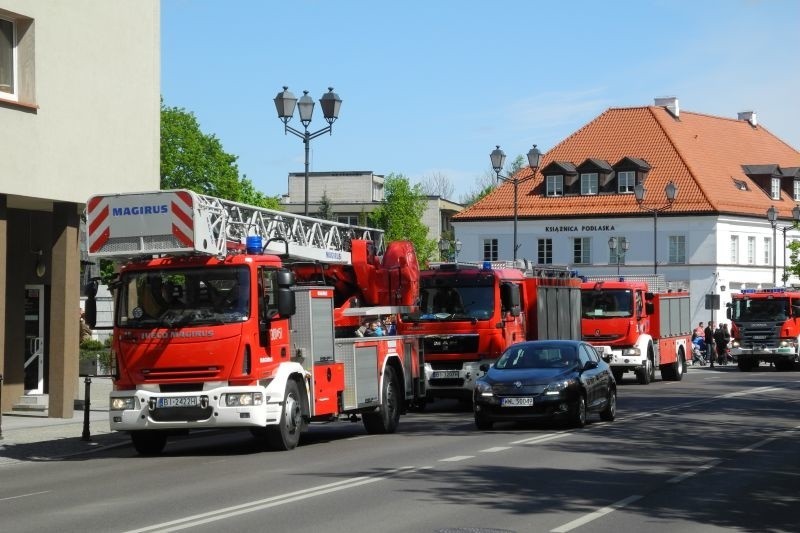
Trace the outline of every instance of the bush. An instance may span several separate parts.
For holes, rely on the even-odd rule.
[[[94,339],[88,338],[90,339],[85,339],[80,342],[80,347],[81,351],[98,351],[104,349],[104,344],[100,341]]]

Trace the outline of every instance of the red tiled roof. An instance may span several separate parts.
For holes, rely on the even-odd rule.
[[[784,190],[779,201],[772,200],[767,192],[743,173],[742,165],[777,164],[781,167],[800,167],[800,153],[760,125],[753,127],[751,122],[682,111],[677,119],[663,107],[650,106],[633,108],[611,108],[558,144],[542,157],[540,168],[545,168],[551,161],[569,161],[578,166],[588,158],[603,159],[613,165],[626,156],[645,160],[652,167],[644,182],[647,191],[644,206],[661,206],[667,201],[663,190],[670,179],[677,186],[678,194],[669,214],[702,214],[723,213],[766,217],[766,211],[772,204],[778,209],[781,218],[790,219],[794,201]],[[519,180],[529,179],[518,184],[518,215],[519,219],[550,218],[639,215],[643,213],[632,194],[607,194],[580,196],[545,197],[543,178],[539,172],[530,180],[531,168],[526,166],[516,175]],[[484,198],[454,217],[454,221],[471,221],[495,219],[509,219],[513,217],[513,183],[506,182]],[[746,182],[748,190],[740,190],[733,179]]]

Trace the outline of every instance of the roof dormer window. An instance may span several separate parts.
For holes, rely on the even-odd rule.
[[[580,175],[581,191],[581,195],[596,195],[598,192],[598,173],[594,172],[595,173],[583,173]]]
[[[650,166],[645,160],[632,157],[624,157],[612,167],[615,173],[615,177],[611,182],[616,184],[616,192],[620,194],[633,194],[636,183],[642,183],[650,170]]]
[[[564,192],[564,175],[547,175],[546,178],[546,196],[563,196]]]
[[[617,172],[617,182],[618,192],[621,194],[631,194],[634,192],[636,173],[635,171],[630,170],[628,171],[623,171]]]
[[[771,180],[771,192],[770,197],[774,200],[780,200],[780,178],[774,176]]]
[[[794,179],[793,182],[793,198],[796,202],[800,201],[800,179]]]

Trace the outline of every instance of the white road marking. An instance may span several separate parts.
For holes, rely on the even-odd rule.
[[[561,433],[556,433],[541,435],[511,442],[510,444],[514,445],[523,444],[536,444],[564,437],[572,433],[570,432],[559,432]]]
[[[778,437],[772,437],[763,440],[752,445],[736,450],[739,453],[746,453],[756,449],[771,442],[776,440]]]
[[[609,506],[601,508],[596,511],[551,530],[552,533],[565,533],[588,523],[608,514],[640,499],[644,496],[640,495],[633,495]]]
[[[37,495],[44,494],[51,492],[52,491],[40,491],[38,492],[30,493],[13,496],[2,498],[0,498],[0,501],[5,501],[18,499]]]
[[[681,482],[686,479],[716,466],[722,462],[722,459],[716,459],[689,471],[685,472],[670,479],[666,482],[672,484],[676,484]]]
[[[480,450],[480,453],[493,453],[507,450],[512,448],[509,446],[497,446],[499,447],[494,447],[482,450]]]
[[[467,455],[463,456],[455,456],[438,460],[441,462],[457,462],[473,458],[476,456],[470,455]]]

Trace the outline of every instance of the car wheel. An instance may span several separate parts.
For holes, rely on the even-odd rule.
[[[586,402],[582,393],[578,399],[572,407],[571,418],[571,425],[576,428],[583,428],[586,424],[587,411],[586,406]]]
[[[475,425],[478,430],[491,430],[493,426],[493,422],[484,415],[480,414],[476,412],[474,417]]]
[[[613,389],[609,389],[606,407],[600,412],[600,416],[601,420],[606,421],[614,421],[616,414],[616,391]]]

